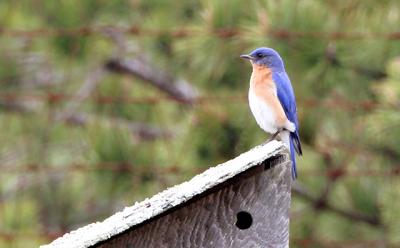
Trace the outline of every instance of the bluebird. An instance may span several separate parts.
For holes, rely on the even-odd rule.
[[[262,47],[256,49],[249,54],[239,56],[242,58],[250,60],[253,71],[250,79],[249,98],[249,103],[251,111],[255,118],[258,125],[266,132],[272,134],[271,140],[279,136],[290,152],[290,156],[292,161],[292,177],[297,179],[296,161],[295,154],[302,155],[302,152],[298,129],[299,127],[297,114],[297,110],[294,92],[289,78],[285,70],[283,61],[279,54],[274,49]]]

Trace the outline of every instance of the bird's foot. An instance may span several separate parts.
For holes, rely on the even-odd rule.
[[[279,129],[267,140],[262,144],[266,144],[272,141],[273,139],[274,141],[279,134],[281,132],[285,129],[281,128]]]

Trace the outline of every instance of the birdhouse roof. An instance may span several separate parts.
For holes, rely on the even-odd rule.
[[[258,146],[229,161],[210,168],[190,180],[167,189],[151,197],[136,203],[129,207],[125,207],[122,211],[116,213],[103,221],[90,224],[70,232],[55,240],[50,244],[42,246],[46,248],[55,247],[89,247],[121,233],[129,229],[152,219],[176,207],[183,205],[192,198],[200,196],[205,192],[225,182],[229,179],[260,164],[270,158],[278,156],[285,152],[285,148],[281,142],[273,141],[263,145]]]

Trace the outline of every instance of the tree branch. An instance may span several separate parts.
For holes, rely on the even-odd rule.
[[[105,74],[105,70],[101,67],[98,67],[88,73],[88,75],[85,81],[80,88],[75,94],[73,99],[75,100],[70,102],[69,102],[67,106],[66,105],[66,110],[56,115],[55,120],[58,121],[64,121],[72,117],[76,111],[80,106],[84,100],[90,96],[91,94],[96,88],[99,83],[101,78],[103,78]]]
[[[28,106],[22,103],[18,102],[9,102],[0,100],[0,109],[5,110],[3,111],[22,113],[20,114],[30,113],[34,111],[35,110],[31,107],[28,107]]]
[[[58,120],[72,126],[84,126],[89,125],[89,122],[105,122],[109,123],[114,127],[129,130],[134,136],[140,140],[147,141],[151,141],[157,139],[168,139],[174,136],[173,132],[170,130],[155,126],[146,123],[140,122],[134,122],[121,119],[113,118],[101,118],[95,115],[92,115],[80,112],[72,112]],[[14,112],[20,114],[36,114],[40,112],[40,108],[34,108],[24,105],[26,104],[14,103],[0,102],[0,107],[9,112]]]
[[[323,209],[337,214],[348,219],[355,221],[363,222],[374,226],[378,226],[382,225],[380,218],[377,216],[371,216],[363,214],[359,212],[349,211],[351,210],[345,210],[332,205],[328,202],[322,202],[307,189],[299,184],[292,184],[292,191],[298,196],[311,203],[317,209]]]
[[[87,125],[91,122],[96,123],[102,122],[107,123],[114,127],[129,130],[134,136],[140,140],[149,141],[162,138],[163,139],[168,139],[174,136],[173,135],[172,131],[145,123],[139,122],[133,122],[122,119],[114,118],[100,118],[100,117],[84,113],[74,113],[70,115],[69,114],[69,118],[65,119],[65,123],[72,125],[84,126]]]
[[[135,58],[131,59],[110,59],[105,63],[105,67],[110,71],[117,73],[121,73],[131,75],[151,84],[153,86],[166,93],[178,101],[189,104],[195,102],[197,95],[196,90],[186,81],[174,78],[171,74],[158,68],[152,63],[144,59]]]

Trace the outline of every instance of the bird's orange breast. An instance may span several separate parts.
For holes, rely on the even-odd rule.
[[[277,96],[277,91],[276,86],[272,78],[272,73],[271,69],[265,66],[253,64],[253,70],[250,82],[251,86],[250,88],[257,97],[261,99],[264,103],[268,105],[274,113],[276,119],[275,121],[278,126],[282,127],[287,123],[287,118],[282,106]]]

